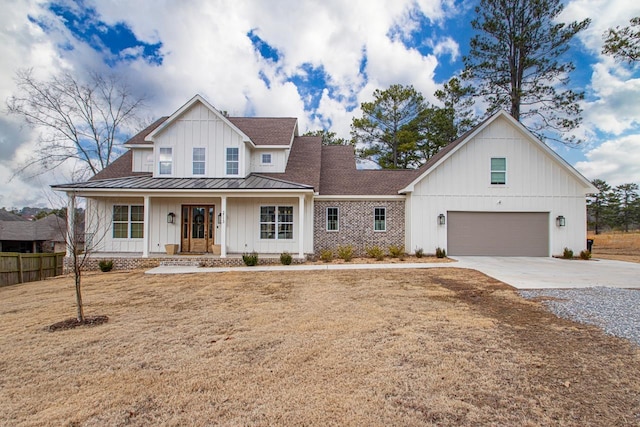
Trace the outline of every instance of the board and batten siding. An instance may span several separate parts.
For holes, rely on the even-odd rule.
[[[133,159],[132,164],[132,172],[153,172],[154,167],[154,163],[153,148],[136,148],[132,150]]]
[[[260,149],[254,149],[251,153],[251,171],[259,173],[261,172],[272,173],[281,173],[285,172],[287,160],[287,155],[288,147],[284,147],[282,148]],[[272,164],[262,164],[262,154],[271,154],[272,160]]]
[[[437,247],[447,248],[447,224],[443,226],[437,223],[438,214],[447,215],[447,211],[484,212],[549,212],[550,255],[560,254],[565,246],[579,252],[586,247],[586,205],[584,184],[575,176],[505,118],[498,118],[455,152],[414,186],[414,191],[408,195],[407,210],[407,248],[422,248],[427,252],[432,252]],[[490,185],[491,157],[505,157],[507,164],[506,185]],[[567,225],[563,227],[556,227],[555,218],[559,215],[565,216]]]
[[[172,177],[194,177],[192,170],[192,155],[194,147],[206,147],[206,154],[205,175],[195,175],[195,177],[204,177],[221,178],[226,177],[226,147],[239,147],[239,176],[244,177],[250,173],[249,149],[243,141],[241,135],[209,109],[200,103],[196,103],[169,126],[156,136],[154,146],[154,176],[168,176],[158,174],[159,156],[159,147],[172,147],[173,162]]]

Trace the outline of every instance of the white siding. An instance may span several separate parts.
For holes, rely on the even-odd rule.
[[[286,162],[287,158],[286,154],[287,148],[279,148],[277,149],[254,149],[251,154],[251,171],[256,172],[284,173],[286,168]],[[267,154],[267,153],[271,154],[272,159],[272,163],[267,165],[262,164],[262,154]]]
[[[550,212],[550,254],[560,254],[565,246],[579,252],[586,247],[586,205],[583,184],[560,164],[504,118],[498,118],[418,183],[410,195],[408,220],[407,247],[414,249],[421,247],[427,252],[433,252],[436,247],[447,247],[447,226],[437,226],[437,216],[452,211],[518,212]],[[491,157],[505,157],[507,161],[507,185],[490,185],[490,161]],[[568,223],[566,227],[556,227],[555,218],[562,214]]]
[[[154,176],[158,176],[159,147],[171,147],[173,156],[172,177],[193,177],[192,170],[192,153],[194,147],[206,147],[206,154],[205,177],[219,178],[226,177],[226,147],[239,147],[239,176],[244,178],[249,172],[250,165],[249,161],[250,151],[242,140],[241,135],[201,103],[196,103],[180,117],[157,136],[155,141]],[[196,177],[203,177],[201,174]]]
[[[153,148],[143,149],[137,148],[132,150],[133,159],[132,170],[134,172],[153,172],[154,167]]]

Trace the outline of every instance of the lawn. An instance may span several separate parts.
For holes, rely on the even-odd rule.
[[[612,259],[617,260],[635,262],[640,262],[640,231],[633,232],[609,232],[596,235],[590,232],[588,238],[594,240],[593,253],[594,258]]]
[[[452,269],[240,273],[236,272],[170,276],[146,275],[141,272],[86,273],[84,291],[87,315],[109,315],[108,324],[51,332],[45,327],[74,315],[72,276],[0,288],[0,425],[110,426],[131,425],[456,425],[570,425],[639,425],[640,417],[640,350],[626,341],[605,335],[599,329],[556,318],[536,302],[523,300],[512,288],[475,271]]]

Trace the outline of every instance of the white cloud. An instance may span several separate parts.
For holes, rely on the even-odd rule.
[[[587,161],[581,161],[576,163],[575,167],[590,180],[597,179],[603,179],[611,185],[618,185],[626,183],[640,183],[640,134],[634,134],[606,141],[597,147],[590,150],[585,154]]]

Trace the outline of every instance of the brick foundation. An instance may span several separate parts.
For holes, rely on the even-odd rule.
[[[367,247],[378,246],[386,251],[390,245],[403,246],[405,242],[405,203],[402,199],[397,201],[381,200],[367,200],[365,201],[314,201],[314,250],[316,254],[325,249],[329,249],[335,252],[336,248],[341,245],[350,245],[354,247],[357,256],[364,256]],[[339,211],[339,231],[326,231],[326,211],[327,207],[337,207]],[[374,211],[375,207],[386,207],[386,232],[374,231]]]

